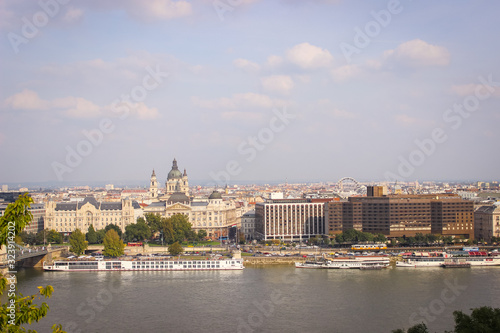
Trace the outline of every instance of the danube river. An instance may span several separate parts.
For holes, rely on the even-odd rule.
[[[21,270],[18,274],[19,289],[26,295],[35,293],[38,286],[50,284],[56,289],[48,303],[51,309],[47,317],[32,327],[42,332],[49,332],[52,323],[61,323],[68,332],[388,332],[397,328],[406,328],[425,319],[431,332],[453,329],[453,310],[464,310],[485,305],[500,307],[500,267],[460,269],[426,268],[393,268],[377,271],[343,270],[316,270],[296,269],[292,266],[247,267],[243,271],[187,272],[45,272],[34,269]]]

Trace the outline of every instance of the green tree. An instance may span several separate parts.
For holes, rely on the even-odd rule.
[[[23,243],[25,244],[34,245],[36,242],[36,236],[35,234],[31,232],[27,232],[23,230],[19,236],[20,236]]]
[[[207,232],[204,230],[199,230],[198,233],[198,239],[200,240],[204,240],[207,236]]]
[[[88,247],[88,243],[85,239],[85,235],[79,230],[81,229],[76,229],[76,230],[72,232],[70,237],[69,239],[70,247],[69,251],[79,256],[79,255],[83,254]]]
[[[138,219],[137,222],[138,223],[127,225],[125,229],[125,240],[129,242],[131,242],[135,240],[140,241],[146,240],[150,238],[151,236],[151,229],[146,223],[144,219]]]
[[[97,244],[102,244],[104,240],[106,233],[107,232],[103,229],[101,229],[96,232],[97,238]]]
[[[173,244],[169,245],[168,250],[171,255],[175,256],[180,254],[183,252],[183,248],[179,242],[174,242]]]
[[[91,224],[88,229],[87,233],[86,234],[86,240],[87,240],[89,244],[97,244],[98,242],[98,237],[96,232],[92,224]]]
[[[109,230],[111,230],[112,229],[116,231],[120,238],[122,237],[122,230],[117,225],[113,224],[108,224],[105,228],[104,230],[106,234]]]
[[[38,302],[43,298],[50,298],[54,289],[49,285],[45,287],[38,287],[39,291],[36,295],[24,296],[18,292],[12,294],[9,291],[9,296],[0,308],[0,332],[27,332],[36,333],[36,331],[27,329],[22,325],[37,322],[47,315],[49,308],[45,302]],[[32,214],[28,211],[33,200],[28,194],[20,195],[15,202],[8,205],[3,216],[0,216],[0,247],[5,245],[8,253],[15,251],[13,243],[15,235],[19,235],[22,231],[32,221]],[[0,295],[2,295],[10,282],[7,278],[15,278],[8,275],[0,280]],[[52,332],[63,333],[61,325],[52,325]],[[14,313],[10,312],[13,307]]]
[[[171,219],[165,219],[162,219],[162,224],[161,222],[160,230],[163,234],[164,240],[167,244],[172,244],[175,240],[175,235],[173,225]]]
[[[186,216],[182,214],[176,214],[169,218],[170,219],[172,223],[174,232],[174,241],[181,242],[187,239],[190,239],[192,226],[189,222],[187,216]]]
[[[163,222],[161,217],[158,215],[151,213],[147,213],[146,215],[145,213],[146,222],[150,228],[153,234],[161,230]]]
[[[124,254],[124,248],[125,246],[123,242],[118,234],[114,229],[109,229],[111,230],[107,231],[103,241],[104,247],[103,253],[105,256],[118,257]]]
[[[386,239],[385,235],[379,233],[375,235],[374,241],[378,243],[386,243],[387,241],[387,237]]]
[[[60,244],[64,243],[63,242],[63,238],[61,234],[56,231],[52,229],[50,230],[46,230],[45,235],[45,236],[47,243]]]
[[[500,332],[500,308],[493,308],[485,306],[473,309],[470,316],[465,314],[461,311],[454,311],[453,313],[455,321],[455,333],[474,333],[478,332],[487,333],[495,333]]]

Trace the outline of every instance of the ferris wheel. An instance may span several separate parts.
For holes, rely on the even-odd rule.
[[[343,177],[337,182],[336,187],[339,195],[346,198],[347,197],[357,195],[366,195],[366,186],[361,184],[353,178],[351,177]]]

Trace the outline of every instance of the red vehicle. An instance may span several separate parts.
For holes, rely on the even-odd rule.
[[[130,242],[126,244],[128,245],[126,246],[143,246],[143,243],[141,242],[134,242],[136,243],[132,242]]]

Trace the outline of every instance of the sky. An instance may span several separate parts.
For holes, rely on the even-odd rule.
[[[5,0],[0,3],[0,184],[31,182],[74,182],[143,180],[146,184],[154,168],[160,182],[164,181],[175,157],[192,181],[222,183],[254,182],[335,181],[347,176],[361,181],[498,180],[500,129],[500,38],[499,1],[460,1],[234,0],[123,0],[119,1],[77,0]]]

